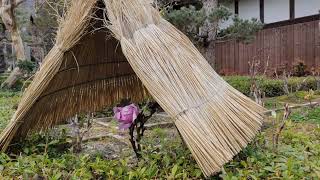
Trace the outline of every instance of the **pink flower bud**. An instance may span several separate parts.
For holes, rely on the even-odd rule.
[[[119,129],[124,130],[124,129],[128,129],[133,123],[136,120],[139,113],[139,110],[137,106],[133,104],[130,104],[130,105],[123,107],[114,107],[114,109],[113,110],[115,115],[114,118],[117,119],[120,124],[119,125]]]

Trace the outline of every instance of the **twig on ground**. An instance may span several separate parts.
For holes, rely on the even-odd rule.
[[[285,124],[291,113],[291,111],[288,103],[287,105],[286,103],[285,108],[285,109],[281,125],[279,127],[275,135],[275,142],[274,142],[276,150],[278,147],[279,141],[279,137],[285,126]]]
[[[82,145],[84,136],[86,135],[91,128],[92,127],[93,113],[88,113],[86,119],[85,125],[81,126],[81,122],[80,124],[78,115],[71,119],[72,139],[72,144],[74,153],[75,152],[80,152],[82,149]]]

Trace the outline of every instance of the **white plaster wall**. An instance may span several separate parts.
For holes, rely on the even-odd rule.
[[[224,6],[228,8],[232,14],[232,15],[229,19],[228,21],[223,22],[219,24],[219,28],[221,29],[225,29],[226,28],[232,24],[233,24],[233,20],[232,19],[235,12],[235,6],[234,2],[230,2],[232,3],[227,3],[221,4]]]
[[[257,18],[259,21],[260,17],[260,9],[259,0],[240,0],[239,3],[239,17],[243,19],[248,19]],[[224,29],[233,24],[233,19],[232,21],[233,15],[228,21],[221,23],[220,24],[219,28],[222,29]],[[223,5],[227,7],[232,13],[234,16],[235,9],[235,5],[233,1],[232,3],[222,4]]]
[[[264,3],[265,3],[264,6],[265,7],[264,12],[264,19],[265,23],[271,23],[286,20],[288,20],[290,16],[290,12],[289,7],[290,9],[289,0],[265,0]],[[308,0],[302,0],[305,1],[310,1]]]
[[[260,9],[259,0],[240,0],[239,3],[239,17],[243,19],[249,19],[255,18],[260,19]]]
[[[260,17],[260,4],[259,6],[260,1],[258,0],[240,0],[239,3],[239,17],[243,19],[248,19],[257,18],[259,21]],[[233,19],[232,21],[233,15],[228,21],[221,23],[220,24],[220,29],[224,29],[233,24]],[[234,6],[234,2],[226,4],[221,4],[227,7],[232,13],[234,15],[235,8]]]
[[[320,0],[295,0],[295,16],[296,18],[318,14],[320,9]]]

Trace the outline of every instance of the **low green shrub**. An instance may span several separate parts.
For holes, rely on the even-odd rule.
[[[7,76],[5,76],[1,75],[0,78],[0,82],[1,84],[6,80]]]
[[[271,79],[264,77],[259,77],[258,76],[257,81],[261,89],[265,92],[267,98],[268,97],[274,97],[278,96],[285,95],[284,88],[284,83],[282,80],[278,79]],[[309,91],[307,90],[311,89],[316,90],[317,86],[316,81],[314,78],[310,77],[291,77],[293,78],[289,78],[288,87],[291,92],[295,92],[300,84],[302,84],[301,88],[297,90]],[[249,76],[227,76],[223,78],[232,86],[244,94],[248,96],[250,95],[251,80]]]
[[[19,152],[12,151],[13,153],[9,155],[5,154],[0,154],[0,179],[205,179],[190,152],[178,136],[173,133],[164,129],[159,128],[148,132],[148,135],[142,140],[143,152],[142,158],[138,161],[132,159],[132,154],[124,155],[115,160],[108,160],[100,154],[74,154],[69,151],[69,147],[65,132],[49,134],[36,134],[30,137],[23,143],[15,146]],[[226,164],[222,172],[211,179],[217,179],[222,178],[227,180],[240,179],[320,179],[320,128],[314,128],[310,133],[300,132],[293,128],[293,124],[290,120],[281,135],[279,148],[275,150],[272,146],[272,143],[266,134],[262,132],[253,142],[238,155],[230,163]],[[0,132],[10,118],[19,99],[19,93],[7,91],[0,91]],[[305,109],[293,114],[290,118],[293,122],[300,121],[306,121],[320,123],[320,108],[313,109]],[[246,94],[250,92],[250,78],[246,77],[234,76],[236,77],[225,77],[230,84]],[[279,80],[267,80],[262,78],[258,81],[264,89],[268,89],[270,95],[278,93],[282,91],[277,92],[281,86],[273,87],[272,84],[280,84]],[[299,78],[292,78],[290,81],[293,88],[297,82]],[[295,96],[302,98],[305,93],[299,92]],[[272,133],[276,130],[272,128]]]
[[[18,92],[6,91],[0,90],[0,132],[3,130],[11,118],[20,99],[20,96]]]
[[[273,97],[280,96],[285,94],[283,87],[283,82],[280,80],[273,80],[261,78],[260,80],[262,91],[265,92],[266,97]]]
[[[316,107],[318,108],[303,108],[296,111],[292,113],[292,115],[290,117],[291,120],[297,122],[308,121],[313,122],[320,123],[320,107]]]
[[[5,154],[0,154],[0,179],[10,179],[14,178],[27,179],[135,179],[205,179],[194,159],[192,157],[190,152],[182,142],[178,136],[171,136],[168,132],[163,129],[154,129],[149,137],[144,140],[144,148],[142,157],[139,162],[133,161],[131,156],[126,156],[113,160],[107,160],[100,154],[74,154],[67,151],[59,153],[50,153],[50,151],[56,152],[55,147],[49,148],[48,153],[42,152],[29,152],[27,156],[25,153],[15,156],[9,156]],[[314,128],[314,131],[309,133],[299,132],[294,128],[295,124],[289,121],[281,135],[281,139],[279,143],[279,147],[275,150],[266,133],[259,134],[254,141],[234,158],[230,163],[226,164],[222,172],[210,179],[217,179],[222,178],[227,180],[240,179],[318,179],[320,176],[320,135],[320,128]]]
[[[22,79],[18,79],[14,86],[9,90],[7,89],[0,89],[0,91],[12,91],[17,92],[23,90],[23,88],[27,88],[31,83],[32,81],[28,79],[27,81],[26,78],[20,78]],[[0,73],[0,85],[6,80],[9,75],[10,74],[2,75]]]
[[[220,177],[226,180],[243,179],[320,179],[320,137],[319,139],[320,128],[315,128],[314,133],[298,132],[294,127],[296,124],[288,122],[285,129],[281,135],[281,140],[277,149],[273,149],[271,142],[268,141],[263,134],[260,137],[259,143],[251,144],[228,164],[225,167],[225,172]]]
[[[37,63],[29,60],[25,60],[25,61],[18,60],[17,63],[17,67],[18,67],[22,70],[28,73],[30,73],[34,71],[37,67]]]
[[[132,160],[131,153],[115,160],[107,160],[100,154],[74,154],[65,150],[58,152],[59,146],[65,142],[61,136],[55,141],[49,137],[50,141],[48,142],[49,148],[45,152],[43,144],[45,136],[37,135],[27,141],[23,146],[24,152],[17,156],[9,156],[5,154],[0,155],[0,179],[8,179],[21,177],[23,179],[30,179],[37,177],[47,179],[204,179],[201,171],[195,161],[192,157],[190,152],[178,137],[172,138],[164,129],[155,129],[149,134],[148,138],[145,138],[143,144],[144,149],[142,153],[142,157],[138,162]],[[38,146],[36,142],[38,140],[41,142]],[[39,149],[37,151],[35,147]]]
[[[225,76],[224,79],[233,87],[239,91],[246,95],[250,95],[250,88],[251,86],[250,77],[246,76]]]

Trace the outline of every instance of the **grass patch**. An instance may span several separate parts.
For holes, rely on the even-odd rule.
[[[20,155],[14,156],[9,156],[5,154],[0,155],[0,179],[6,179],[17,178],[30,179],[35,177],[51,179],[205,179],[196,163],[192,157],[190,152],[180,139],[177,133],[160,128],[148,132],[147,137],[143,139],[143,157],[139,162],[133,161],[131,155],[115,160],[105,160],[102,154],[75,154],[65,151],[58,150],[57,142],[61,141],[61,137],[53,143],[49,143],[48,153],[44,153],[43,147],[40,142],[38,152],[24,152]],[[301,130],[301,125],[298,123],[288,122],[284,131],[283,131],[278,149],[273,149],[272,144],[269,137],[263,132],[257,136],[255,140],[229,163],[225,165],[223,172],[209,179],[218,179],[222,178],[227,180],[240,179],[315,179],[319,178],[320,156],[320,128],[313,125],[308,127],[307,133]],[[35,141],[29,139],[25,148],[39,143],[38,136]],[[55,140],[49,138],[50,142]],[[42,136],[40,141],[44,141]]]
[[[303,108],[296,111],[292,113],[292,115],[290,117],[291,120],[297,122],[308,121],[316,123],[320,123],[320,107],[316,107],[318,108]]]
[[[273,149],[268,140],[266,140],[264,135],[259,136],[259,143],[255,145],[252,144],[242,152],[230,163],[226,165],[226,171],[220,176],[227,180],[235,179],[319,179],[320,151],[320,138],[315,134],[319,134],[320,129],[315,129],[317,133],[309,135],[302,132],[296,132],[294,126],[291,126],[286,128],[282,135],[282,140],[279,145],[278,149]],[[269,144],[263,142],[268,142]]]
[[[265,107],[268,109],[272,109],[283,108],[283,106],[287,103],[291,105],[300,104],[304,104],[309,103],[309,100],[306,100],[305,97],[310,92],[306,91],[300,91],[292,93],[291,93],[288,95],[284,95],[276,97],[268,98],[265,99]],[[318,100],[320,99],[320,95],[318,91],[315,91],[315,92],[311,99],[313,101]]]
[[[0,91],[0,132],[4,129],[8,122],[11,118],[20,99],[20,96],[18,92],[6,91],[2,91],[4,90]]]
[[[307,91],[297,91],[299,92],[292,93],[288,95],[281,96],[276,98],[278,102],[279,101],[282,102],[296,104],[307,103],[310,101],[306,100],[305,101],[305,96],[309,95]],[[319,94],[315,94],[312,98],[311,100],[319,99],[320,97],[320,95]]]

